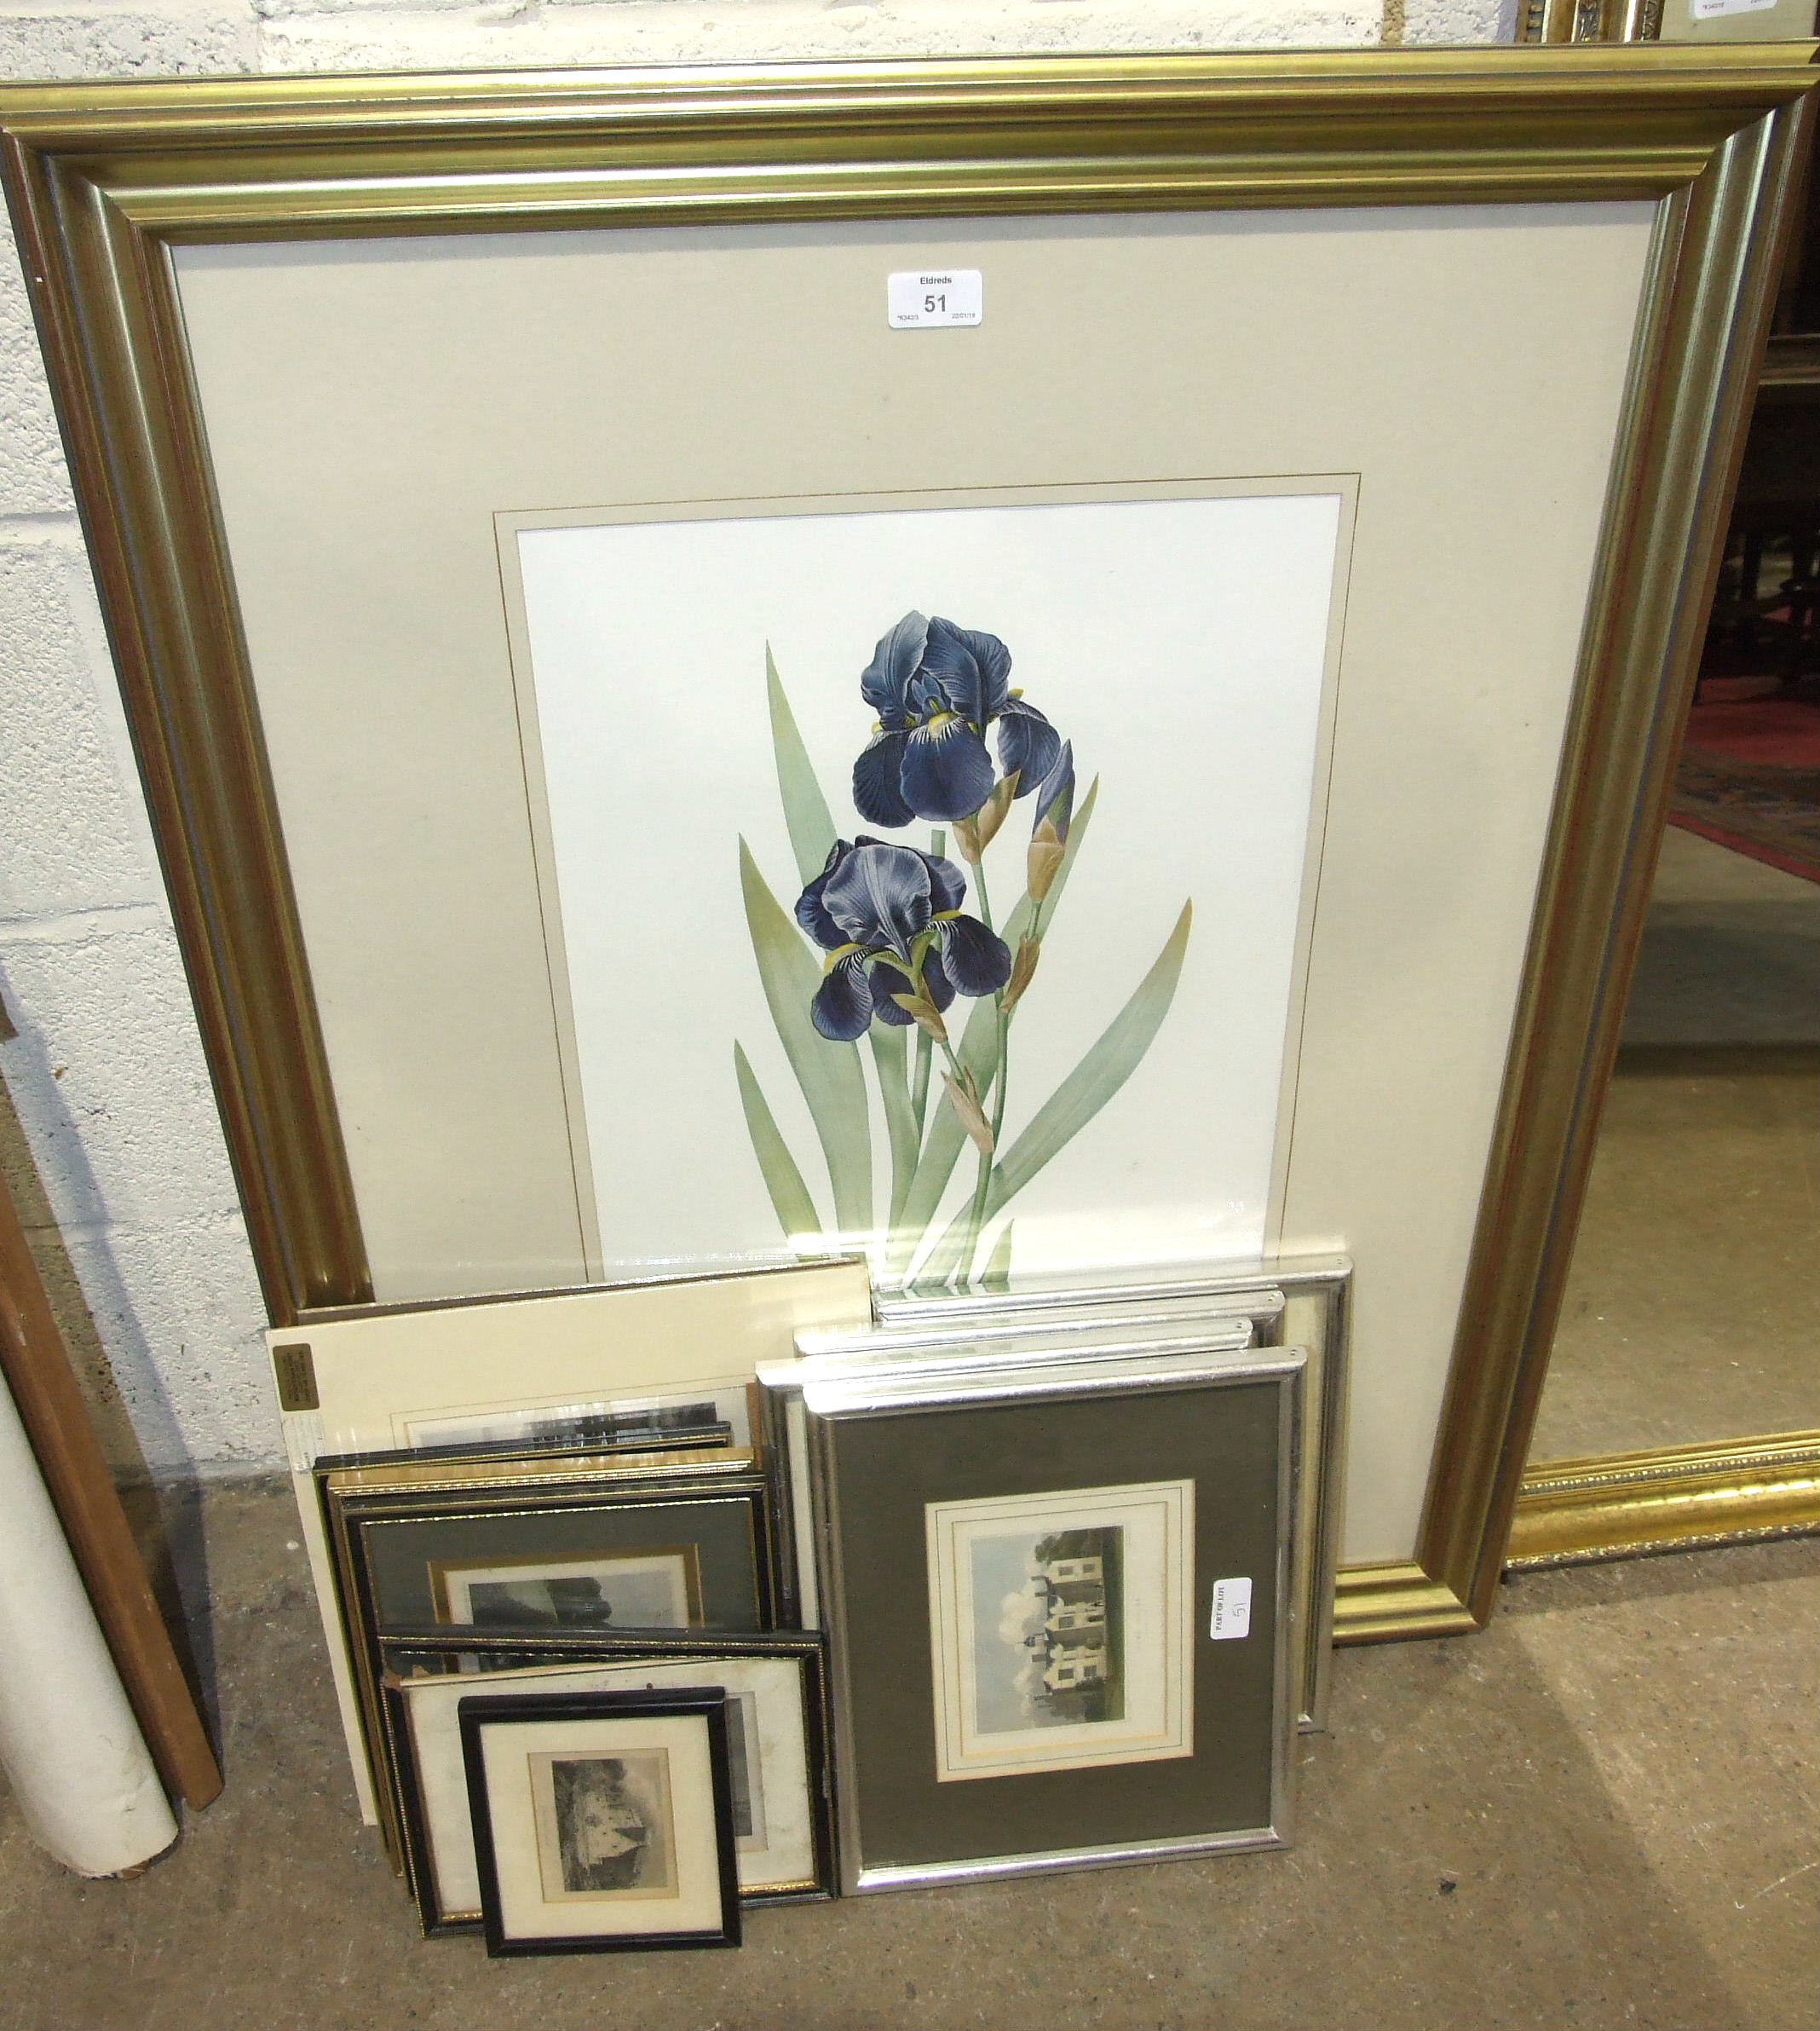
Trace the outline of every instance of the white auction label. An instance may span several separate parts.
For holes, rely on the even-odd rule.
[[[1777,4],[1777,0],[1690,0],[1690,11],[1693,19],[1704,20],[1732,14],[1771,9]]]
[[[1214,1640],[1235,1640],[1246,1637],[1249,1632],[1253,1582],[1249,1577],[1224,1578],[1214,1584],[1209,1636]]]
[[[888,277],[888,321],[892,329],[916,329],[979,326],[983,319],[982,272],[978,270],[891,273]]]

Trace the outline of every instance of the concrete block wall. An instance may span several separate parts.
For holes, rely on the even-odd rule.
[[[282,1457],[258,1340],[262,1313],[156,863],[15,255],[0,248],[0,999],[18,1035],[1,1043],[0,1165],[25,1205],[118,1463],[167,1476],[263,1470]],[[970,54],[1508,40],[1514,0],[0,0],[0,75],[15,79]]]

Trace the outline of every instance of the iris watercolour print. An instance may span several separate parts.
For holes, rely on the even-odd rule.
[[[867,1237],[878,1225],[870,1203],[873,1093],[890,1153],[890,1206],[883,1226],[885,1279],[927,1285],[1002,1281],[1011,1270],[1014,1220],[1006,1218],[982,1259],[991,1223],[1116,1093],[1143,1061],[1174,998],[1190,932],[1192,902],[1184,900],[1155,964],[1071,1073],[1018,1121],[1009,1113],[1016,1029],[1028,1001],[1039,1001],[1043,943],[1094,814],[1097,782],[1077,801],[1074,746],[1011,680],[1012,654],[995,635],[912,610],[884,632],[856,684],[875,719],[852,769],[850,799],[859,821],[912,833],[901,841],[859,829],[842,837],[811,765],[774,658],[765,655],[778,787],[802,884],[792,913],[805,953],[742,840],[740,872],[752,947],[775,1025],[815,1124],[827,1179],[819,1205],[740,1044],[734,1068],[755,1157],[786,1238]],[[975,1176],[964,1203],[947,1215],[940,1205],[958,1161],[970,1144]],[[1017,903],[996,921],[987,872],[1012,871]],[[871,1088],[854,1047],[863,1039],[871,1059]],[[913,837],[930,821],[926,847]]]
[[[779,500],[521,517],[504,544],[530,849],[535,855],[551,1053],[535,1080],[560,1086],[580,1251],[591,1278],[691,1274],[863,1251],[879,1284],[942,1289],[1027,1274],[1173,1266],[1259,1255],[1268,1246],[1305,927],[1312,908],[1324,719],[1349,482],[1160,482],[1141,496],[883,497],[853,511]]]

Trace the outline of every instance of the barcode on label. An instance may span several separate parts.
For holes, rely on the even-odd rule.
[[[1209,1635],[1212,1640],[1236,1640],[1247,1636],[1249,1631],[1253,1582],[1249,1577],[1224,1578],[1214,1583]]]

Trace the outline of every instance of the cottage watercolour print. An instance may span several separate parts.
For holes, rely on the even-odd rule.
[[[930,1504],[925,1509],[937,1780],[953,1781],[1192,1756],[1193,1481],[1181,1480]]]
[[[1013,1270],[1188,1262],[1259,1253],[1264,1244],[1347,495],[1311,489],[907,510],[597,521],[530,517],[503,533],[521,615],[515,668],[553,978],[592,1263],[606,1277],[736,1267],[863,1249],[880,1284],[926,1289],[1003,1282]]]

